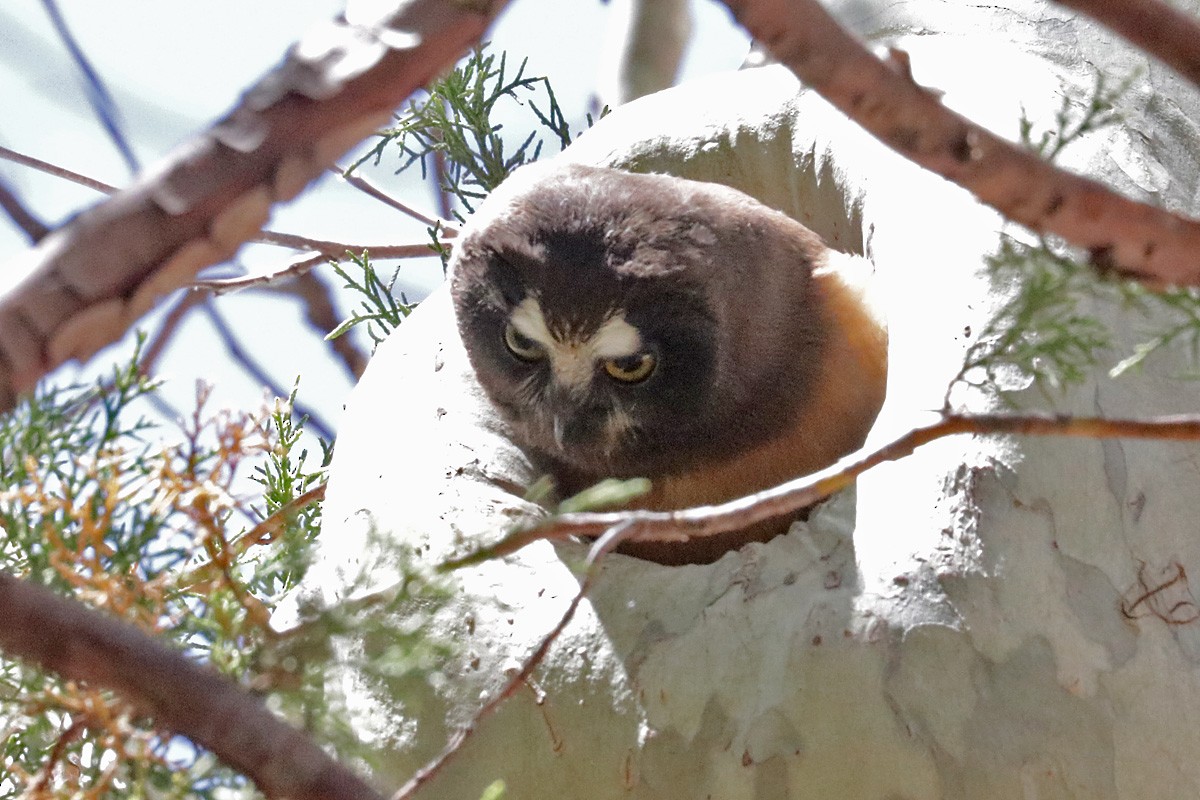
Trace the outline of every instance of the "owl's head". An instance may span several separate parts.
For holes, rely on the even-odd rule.
[[[805,307],[815,238],[809,233],[791,248],[786,281],[759,276],[758,259],[783,257],[771,241],[771,227],[746,218],[747,197],[730,189],[657,175],[641,175],[594,167],[534,165],[520,169],[488,199],[456,244],[451,269],[451,286],[459,330],[482,387],[509,426],[517,444],[580,478],[657,476],[682,472],[752,441],[767,424],[756,409],[782,391],[802,392],[808,358],[803,346],[820,347],[811,320],[801,326],[800,350],[787,359],[740,349],[767,346],[798,325],[782,318]]]

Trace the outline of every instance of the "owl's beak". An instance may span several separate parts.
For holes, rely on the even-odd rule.
[[[591,413],[585,412],[554,414],[551,421],[551,430],[556,447],[563,453],[581,448],[592,450],[604,444],[602,438],[604,430],[604,414],[597,412]]]

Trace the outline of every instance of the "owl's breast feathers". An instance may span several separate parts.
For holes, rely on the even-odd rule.
[[[883,402],[887,375],[887,327],[872,306],[857,273],[860,268],[856,258],[832,252],[826,264],[814,270],[814,310],[820,310],[824,336],[813,379],[800,403],[780,420],[781,425],[770,438],[736,455],[713,461],[691,471],[654,480],[651,492],[638,500],[641,507],[665,510],[724,502],[822,469],[861,446]]]

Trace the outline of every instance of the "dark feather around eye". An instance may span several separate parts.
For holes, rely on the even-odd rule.
[[[507,304],[511,307],[520,303],[526,296],[527,292],[517,270],[512,264],[499,254],[493,254],[491,261],[491,277],[494,284]]]

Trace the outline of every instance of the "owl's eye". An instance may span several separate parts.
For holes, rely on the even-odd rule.
[[[506,327],[504,335],[505,344],[512,354],[522,361],[533,362],[543,359],[546,354],[545,349],[537,342],[519,332],[511,322]]]
[[[603,366],[607,374],[615,380],[625,383],[638,383],[647,379],[655,370],[657,363],[655,356],[649,352],[642,352],[628,356],[603,360]]]

